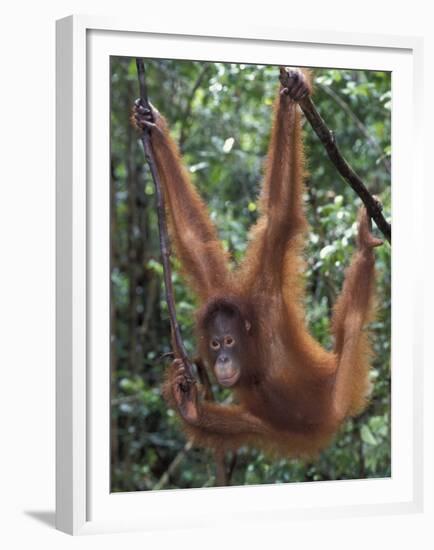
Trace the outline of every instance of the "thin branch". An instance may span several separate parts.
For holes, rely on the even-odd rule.
[[[190,379],[194,380],[192,364],[188,356],[183,342],[179,325],[177,320],[173,286],[172,281],[170,259],[170,243],[168,235],[164,195],[158,173],[150,140],[150,132],[148,128],[142,132],[141,139],[146,160],[150,170],[155,188],[157,201],[157,209],[159,233],[160,245],[163,267],[166,300],[168,307],[173,342],[176,356],[183,360],[185,366],[186,374]],[[151,108],[149,104],[145,76],[145,71],[143,59],[137,57],[136,61],[140,90],[140,97],[142,106],[150,110]]]
[[[187,127],[189,119],[191,115],[193,105],[193,101],[196,93],[200,86],[204,78],[209,71],[211,67],[209,64],[205,64],[199,74],[197,78],[192,87],[191,91],[187,100],[186,108],[184,112],[182,117],[183,121],[180,134],[179,141],[179,147],[182,153],[183,152],[185,143]]]
[[[387,240],[391,243],[391,226],[384,217],[382,211],[382,206],[378,200],[370,193],[361,179],[354,171],[343,157],[337,146],[334,134],[327,126],[321,116],[318,112],[309,94],[298,102],[302,110],[313,129],[323,144],[331,161],[341,175],[359,196],[363,202],[370,216],[375,222]],[[287,71],[284,67],[280,67],[280,79],[283,86],[288,85],[289,76]]]
[[[227,473],[229,481],[229,483],[231,479],[236,466],[238,455],[236,451],[234,451],[230,460]]]
[[[141,138],[146,160],[150,169],[156,192],[157,202],[157,209],[160,243],[163,266],[165,289],[175,353],[179,357],[183,360],[187,376],[194,380],[192,365],[187,355],[176,316],[176,311],[171,273],[170,256],[170,244],[168,234],[163,191],[156,167],[148,128],[142,132]],[[215,451],[216,469],[216,485],[229,485],[231,472],[226,471],[225,452]],[[160,489],[168,483],[170,476],[180,463],[192,445],[189,441],[175,458],[153,489]],[[144,65],[143,59],[137,58],[136,63],[140,88],[140,97],[142,106],[151,110],[148,99]],[[206,371],[201,361],[197,366],[204,383],[209,399],[214,400],[211,385]],[[194,94],[205,73],[203,72],[200,79],[191,93]]]
[[[215,401],[215,398],[210,379],[207,371],[202,359],[200,357],[193,359],[196,366],[199,379],[201,385],[202,385],[204,392],[204,399],[208,401]]]
[[[181,450],[175,457],[167,469],[162,475],[159,480],[154,486],[152,490],[158,490],[164,488],[169,482],[171,477],[175,472],[189,451],[192,447],[192,442],[188,441]]]
[[[228,471],[226,467],[226,453],[222,450],[214,450],[214,456],[216,464],[216,487],[229,486],[231,481],[229,480]]]
[[[216,464],[216,486],[229,486],[236,462],[237,456],[237,452],[233,453],[228,469],[226,466],[226,457],[224,452],[220,451],[215,451],[214,456]],[[191,449],[193,445],[189,440],[177,454],[159,480],[154,486],[152,490],[158,490],[164,488],[169,482],[171,477],[178,468],[187,454]],[[205,367],[200,358],[194,360],[197,367],[199,379],[205,390],[205,398],[211,401],[215,401],[210,380]]]
[[[229,467],[226,466],[226,453],[221,450],[214,450],[214,457],[216,465],[216,486],[229,486],[231,483],[231,478],[235,465],[237,454],[234,450],[232,461],[229,465]],[[212,388],[211,382],[206,368],[201,359],[197,358],[195,361],[200,382],[203,385],[205,394],[204,398],[209,401],[216,401]]]

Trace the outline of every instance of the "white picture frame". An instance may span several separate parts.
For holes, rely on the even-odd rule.
[[[57,22],[57,98],[56,103],[57,267],[56,496],[56,528],[71,534],[192,527],[214,525],[217,510],[224,508],[227,522],[266,521],[305,517],[318,518],[418,512],[422,510],[422,376],[423,360],[418,319],[422,319],[419,277],[409,266],[421,265],[421,250],[415,237],[421,230],[421,202],[414,199],[423,195],[420,157],[421,130],[420,93],[422,85],[422,40],[418,38],[316,32],[291,29],[215,29],[211,27],[172,28],[153,22],[73,15]],[[392,399],[392,478],[384,479],[201,489],[110,494],[109,473],[109,246],[109,55],[116,55],[285,64],[311,66],[362,68],[392,71],[393,103],[392,115],[394,248],[400,252],[392,255],[392,350],[393,372]]]

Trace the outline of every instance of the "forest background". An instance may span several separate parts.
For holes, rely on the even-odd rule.
[[[111,60],[111,471],[113,492],[213,486],[215,482],[215,464],[211,452],[188,445],[173,411],[168,409],[161,395],[161,386],[167,362],[161,357],[170,350],[170,327],[164,296],[153,186],[137,134],[128,121],[133,101],[139,95],[135,59],[116,57]],[[189,61],[145,60],[150,101],[166,116],[194,183],[206,201],[221,238],[236,263],[245,251],[249,226],[257,219],[256,203],[270,131],[272,104],[278,84],[278,67]],[[272,460],[256,449],[240,449],[231,479],[233,485],[362,478],[390,476],[390,246],[386,244],[376,250],[378,313],[371,327],[375,353],[372,372],[373,392],[368,409],[359,417],[346,422],[332,445],[313,461],[290,459]],[[310,226],[306,242],[306,320],[313,335],[328,349],[332,345],[329,328],[331,310],[342,285],[344,271],[353,252],[357,212],[360,202],[353,191],[340,177],[307,122],[303,130],[308,162],[305,203]],[[334,133],[340,150],[374,195],[379,197],[390,222],[391,201],[390,176],[390,130],[391,84],[390,72],[320,69],[314,71],[314,101],[320,113]],[[179,274],[179,262],[173,258],[177,312],[187,349],[194,355],[193,329],[195,300]],[[228,399],[229,392],[215,388],[219,400]]]

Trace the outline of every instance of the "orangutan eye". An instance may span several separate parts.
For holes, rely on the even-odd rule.
[[[212,340],[210,344],[211,348],[215,350],[218,350],[220,347],[220,343],[216,340]]]
[[[225,339],[225,346],[230,347],[231,347],[235,344],[235,340],[230,336],[226,336]]]

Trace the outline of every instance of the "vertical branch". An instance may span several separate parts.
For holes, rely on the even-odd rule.
[[[142,133],[141,139],[147,163],[150,169],[156,193],[157,203],[157,210],[160,244],[162,258],[166,299],[168,307],[173,343],[175,350],[175,355],[183,360],[187,375],[193,380],[193,369],[192,364],[187,355],[177,319],[171,273],[170,256],[170,243],[168,235],[164,195],[156,166],[150,139],[150,131],[147,127]],[[226,466],[225,453],[221,450],[214,453],[216,464],[216,485],[221,486],[229,485],[234,465],[234,461],[228,471]],[[138,58],[136,62],[140,89],[140,99],[142,106],[152,111],[148,99],[144,65],[143,60]],[[198,363],[198,371],[200,378],[204,379],[206,391],[209,399],[214,400],[211,385],[203,365]]]
[[[225,454],[224,451],[217,450],[214,452],[214,456],[216,464],[216,486],[220,487],[223,486],[227,486],[230,484],[229,481],[228,472],[226,466]]]
[[[226,463],[226,453],[222,450],[214,450],[214,457],[216,465],[216,486],[230,486],[232,475],[236,464],[237,454],[235,450],[228,467]],[[196,358],[195,362],[199,379],[204,389],[204,399],[208,401],[216,401],[212,388],[211,382],[208,373],[204,364],[200,358]]]
[[[186,109],[183,115],[183,122],[181,128],[179,140],[179,147],[182,153],[183,152],[187,133],[187,129],[191,115],[193,103],[195,95],[201,84],[203,80],[211,68],[211,64],[205,63],[202,68],[196,80],[193,85],[187,101]]]
[[[170,244],[168,235],[165,205],[161,182],[157,171],[153,152],[150,140],[150,130],[146,129],[142,132],[141,139],[146,161],[149,167],[152,177],[156,193],[160,247],[162,258],[166,299],[168,307],[173,342],[176,356],[183,360],[187,375],[193,380],[193,375],[192,364],[188,357],[182,338],[176,315],[176,311],[171,273],[170,256]],[[151,110],[148,99],[147,88],[145,78],[145,71],[143,59],[137,58],[136,61],[140,90],[140,98],[142,106]]]

